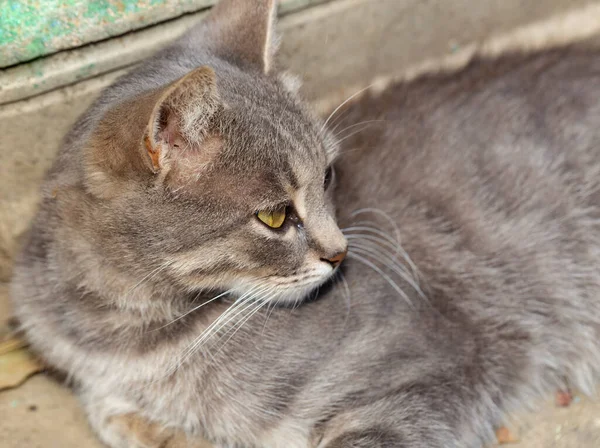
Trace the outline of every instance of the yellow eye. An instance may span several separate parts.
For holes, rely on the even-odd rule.
[[[276,229],[281,227],[285,221],[286,217],[286,207],[283,206],[278,209],[271,211],[259,211],[256,215],[258,219],[268,226]]]

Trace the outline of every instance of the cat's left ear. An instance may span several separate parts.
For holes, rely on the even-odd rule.
[[[279,40],[275,32],[275,25],[277,13],[277,0],[221,0],[211,11],[204,23],[211,38],[206,41],[210,42],[211,48],[217,55],[233,62],[242,67],[256,69],[267,75],[273,66],[273,59],[278,46]]]
[[[214,125],[214,119],[222,107],[215,72],[207,65],[194,70],[165,88],[147,93],[124,101],[108,111],[94,129],[87,145],[85,162],[87,178],[86,183],[88,190],[99,197],[108,198],[120,195],[125,188],[137,182],[146,182],[158,175],[163,179],[169,172],[176,181],[200,175],[218,154],[222,146],[222,141]]]
[[[144,145],[151,162],[153,172],[167,171],[175,164],[185,164],[192,165],[198,168],[208,163],[214,154],[213,147],[206,141],[211,128],[210,123],[216,112],[222,107],[216,83],[216,76],[211,67],[203,66],[192,71],[168,87],[159,98],[154,107],[144,137]]]

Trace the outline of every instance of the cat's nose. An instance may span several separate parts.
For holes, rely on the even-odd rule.
[[[321,261],[327,262],[331,264],[333,268],[335,268],[340,265],[340,264],[345,258],[347,254],[347,248],[342,251],[337,253],[331,257],[321,258]]]

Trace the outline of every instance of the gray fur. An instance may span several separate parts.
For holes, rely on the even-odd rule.
[[[270,25],[272,2],[260,1],[259,12],[234,25],[236,35],[215,39],[233,27],[227,18],[249,2],[224,0],[212,17],[107,90],[71,131],[44,185],[42,203],[16,267],[12,291],[15,308],[31,342],[48,362],[70,374],[94,429],[110,447],[128,446],[110,424],[112,417],[132,413],[162,425],[205,437],[224,447],[302,448],[475,447],[490,438],[503,413],[568,381],[591,393],[600,369],[599,231],[600,59],[595,52],[569,50],[474,64],[457,76],[426,79],[359,99],[341,118],[333,116],[328,134],[264,61],[269,52],[244,45],[273,34],[256,30]],[[294,309],[286,305],[304,299],[335,272],[327,260],[346,248],[334,218],[333,198],[351,248],[342,270],[349,286],[334,282]],[[300,218],[278,234],[257,221],[253,212],[276,205],[291,200]],[[337,149],[332,134],[343,140],[334,186],[323,192],[323,176]],[[185,351],[223,315],[234,318],[192,350]],[[171,85],[199,67],[210,67],[197,76]],[[351,126],[364,121],[372,122],[353,136]],[[173,116],[159,112],[180,105]],[[230,294],[208,302],[226,289]],[[259,294],[246,303],[248,291]]]

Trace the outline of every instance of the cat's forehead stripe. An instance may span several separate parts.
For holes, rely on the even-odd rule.
[[[305,221],[307,213],[306,210],[306,192],[305,188],[300,188],[293,191],[291,195],[295,210],[299,217],[301,221]]]
[[[288,180],[293,190],[297,190],[301,187],[300,182],[298,178],[291,165],[288,163],[289,170],[288,171]]]
[[[252,111],[253,115],[260,116],[264,119],[263,123],[270,127],[274,132],[275,139],[279,141],[281,138],[281,143],[285,143],[295,150],[297,154],[309,155],[312,159],[318,160],[321,154],[322,145],[313,128],[309,126],[295,113],[287,109],[277,110],[278,117],[274,119],[274,109],[255,104]]]

